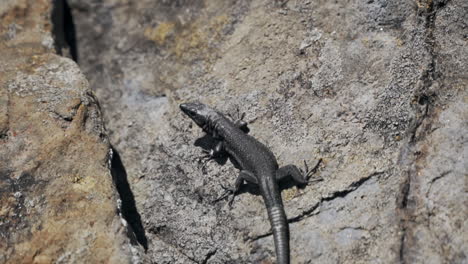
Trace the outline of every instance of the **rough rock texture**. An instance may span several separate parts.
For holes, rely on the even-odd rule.
[[[222,192],[221,184],[233,183],[238,172],[230,162],[211,162],[204,167],[200,160],[201,148],[211,144],[196,127],[178,111],[178,103],[198,100],[211,105],[223,112],[236,114],[236,108],[246,112],[252,135],[268,145],[277,156],[280,163],[301,165],[303,159],[313,162],[320,158],[325,159],[317,174],[324,180],[301,189],[285,184],[283,193],[287,214],[290,220],[292,263],[467,263],[468,242],[467,179],[467,93],[468,77],[467,24],[468,4],[465,0],[439,1],[428,0],[414,1],[318,1],[187,1],[69,0],[76,26],[79,63],[102,104],[111,141],[121,156],[144,228],[136,233],[141,244],[148,240],[147,256],[155,263],[270,263],[274,261],[274,249],[264,206],[254,187],[247,186],[237,198],[231,211],[224,202],[212,203]]]
[[[0,263],[130,263],[132,258],[130,241],[127,237],[125,224],[119,215],[117,194],[109,166],[110,148],[103,124],[99,107],[86,79],[74,61],[55,55],[50,21],[51,1],[23,0],[19,1],[5,1],[0,4],[0,216]]]

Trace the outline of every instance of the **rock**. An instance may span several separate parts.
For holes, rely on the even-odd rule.
[[[74,61],[54,54],[53,39],[51,33],[52,25],[50,21],[51,1],[21,1],[5,1],[0,6],[0,88],[0,263],[132,263],[131,245],[125,221],[119,214],[118,203],[119,197],[114,185],[109,164],[112,153],[101,117],[100,107],[85,78]]]
[[[461,263],[467,260],[466,196],[462,187],[466,177],[466,100],[467,96],[466,1],[272,1],[128,1],[124,0],[86,1],[69,0],[76,27],[79,64],[101,102],[111,142],[121,157],[149,245],[146,256],[154,263],[273,263],[275,254],[264,205],[255,188],[248,185],[237,198],[231,211],[224,202],[212,203],[222,192],[221,184],[233,183],[238,172],[230,162],[212,162],[205,165],[200,162],[201,146],[210,145],[200,130],[178,111],[178,103],[201,100],[225,113],[246,112],[252,135],[268,145],[277,156],[279,163],[301,165],[303,160],[313,162],[320,158],[324,160],[317,174],[324,180],[301,189],[285,184],[283,192],[287,214],[290,220],[292,263],[400,263]]]

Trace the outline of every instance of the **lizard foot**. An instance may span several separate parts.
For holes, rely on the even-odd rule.
[[[207,150],[203,149],[202,152],[204,153],[199,159],[199,163],[203,164],[202,165],[201,170],[205,173],[206,173],[205,169],[206,169],[207,164],[215,158],[213,154],[214,151],[212,150]]]
[[[245,133],[249,133],[250,129],[249,130],[247,122],[243,120],[245,117],[245,112],[240,113],[239,107],[236,107],[236,116],[234,117],[230,114],[228,112],[228,116],[233,120],[235,125]]]
[[[230,208],[232,208],[232,206],[236,193],[236,189],[231,187],[223,186],[225,185],[220,184],[224,191],[222,195],[214,200],[213,199],[213,203],[215,203],[228,197],[231,195],[231,198],[230,198],[228,203]]]
[[[309,169],[309,168],[306,161],[304,159],[304,165],[305,169],[304,171],[300,170],[303,172],[304,176],[307,181],[307,183],[322,181],[324,179],[321,177],[316,177],[311,179],[311,176],[316,172],[322,161],[322,159],[320,158],[314,167],[310,170]]]

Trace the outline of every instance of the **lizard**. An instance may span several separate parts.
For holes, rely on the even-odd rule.
[[[311,175],[320,164],[321,159],[311,171],[308,170],[307,164],[304,160],[305,170],[304,172],[294,165],[279,166],[273,153],[263,144],[248,134],[247,123],[242,120],[243,116],[239,119],[232,121],[216,110],[204,104],[197,102],[186,103],[180,104],[180,109],[217,142],[215,147],[208,152],[209,158],[221,157],[227,154],[230,157],[238,164],[241,170],[236,180],[233,188],[221,187],[233,194],[229,203],[231,205],[234,197],[240,189],[244,181],[257,185],[263,198],[267,211],[273,235],[277,262],[279,264],[290,264],[289,234],[289,229],[278,182],[287,177],[290,177],[299,184],[307,184]]]

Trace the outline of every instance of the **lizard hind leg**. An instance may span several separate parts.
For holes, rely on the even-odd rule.
[[[276,179],[278,182],[283,180],[287,178],[288,177],[292,177],[292,179],[296,182],[300,184],[306,184],[309,182],[308,181],[305,174],[301,172],[301,170],[294,165],[287,165],[278,169],[276,175]]]
[[[235,197],[239,191],[244,181],[246,181],[257,184],[257,181],[254,175],[250,172],[245,170],[241,170],[238,177],[237,177],[235,182],[234,187],[227,187],[223,185],[220,186],[224,189],[224,193],[218,198],[213,201],[216,202],[225,198],[229,196],[230,195],[232,195],[228,203],[231,208]]]
[[[322,160],[321,158],[314,167],[310,171],[307,164],[304,160],[305,171],[303,171],[294,165],[287,165],[282,167],[278,169],[276,175],[276,179],[278,182],[288,177],[292,177],[292,179],[296,182],[300,184],[307,184],[310,182],[309,180],[312,174],[316,171]],[[316,178],[318,179],[314,179],[314,181],[318,181],[323,180],[320,178]]]

